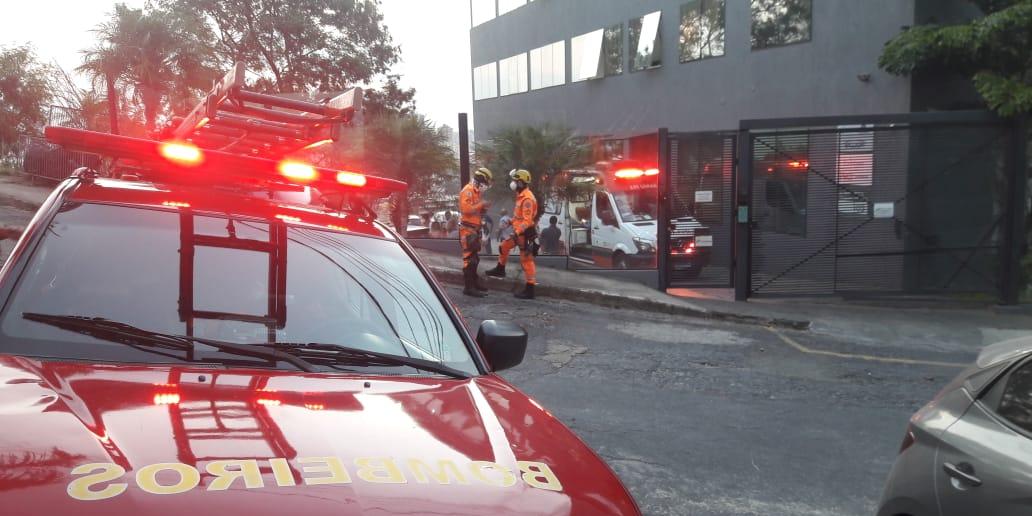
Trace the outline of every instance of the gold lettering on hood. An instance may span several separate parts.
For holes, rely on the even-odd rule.
[[[362,482],[399,484],[400,489],[410,481],[419,484],[456,485],[478,484],[504,489],[522,484],[531,488],[552,491],[562,491],[562,483],[550,466],[542,462],[516,461],[516,470],[491,461],[470,461],[407,459],[388,457],[356,457],[351,462],[335,456],[321,457],[301,457],[294,460],[275,458],[264,460],[245,459],[210,461],[203,468],[181,463],[159,463],[146,465],[133,472],[128,472],[119,465],[111,463],[92,463],[80,465],[71,471],[72,478],[67,487],[68,496],[78,500],[91,501],[117,497],[133,487],[150,494],[173,495],[187,492],[200,487],[202,471],[209,475],[201,488],[209,491],[233,489],[272,489],[297,486],[292,472],[299,470],[304,486],[340,485],[353,483],[347,463],[354,463],[354,475]],[[130,485],[129,479],[135,480],[135,485]]]

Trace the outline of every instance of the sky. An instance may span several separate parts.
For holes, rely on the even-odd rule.
[[[471,112],[469,33],[470,21],[468,0],[381,0],[385,22],[395,42],[401,49],[401,61],[394,70],[402,76],[401,83],[404,87],[415,87],[417,109],[438,123],[456,127],[458,112]],[[0,18],[0,45],[31,43],[42,60],[53,61],[70,71],[81,63],[80,51],[93,43],[94,37],[90,30],[102,21],[113,8],[115,0],[0,0],[4,4],[4,16]],[[131,7],[142,7],[146,0],[121,0]]]

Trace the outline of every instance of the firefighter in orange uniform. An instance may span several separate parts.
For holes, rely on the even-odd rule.
[[[482,217],[490,204],[481,200],[481,191],[489,187],[494,176],[489,169],[481,167],[474,172],[470,183],[463,187],[459,195],[460,224],[459,231],[459,237],[462,250],[464,281],[464,287],[463,294],[474,297],[486,297],[487,288],[481,284],[477,271],[482,240]]]
[[[533,299],[536,282],[536,267],[534,259],[538,251],[537,235],[537,223],[538,205],[535,197],[529,188],[531,181],[531,174],[526,170],[512,170],[509,174],[511,180],[509,188],[516,192],[515,206],[512,220],[513,234],[511,238],[500,243],[499,250],[499,261],[495,268],[487,271],[487,275],[500,278],[505,277],[505,266],[510,252],[514,247],[518,247],[520,251],[520,262],[525,275],[526,283],[525,288],[522,292],[516,293],[515,297],[522,299]]]

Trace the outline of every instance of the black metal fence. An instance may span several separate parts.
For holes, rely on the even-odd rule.
[[[948,295],[967,293],[989,294],[1010,303],[1016,301],[1025,212],[1025,162],[1015,148],[1024,146],[1024,131],[1012,122],[1003,121],[985,113],[959,112],[797,120],[744,121],[741,128],[739,203],[749,209],[739,226],[737,299],[759,295],[834,295],[889,294]]]
[[[736,133],[720,132],[703,133],[670,133],[668,139],[669,150],[668,215],[668,244],[667,275],[670,287],[731,287],[733,279],[733,254],[735,162],[737,139]]]
[[[49,181],[59,181],[65,179],[76,169],[83,166],[97,168],[101,166],[102,160],[99,155],[73,151],[69,151],[50,143],[41,137],[31,136],[22,136],[16,149],[10,149],[9,158],[13,161],[14,167],[34,179],[41,179]]]

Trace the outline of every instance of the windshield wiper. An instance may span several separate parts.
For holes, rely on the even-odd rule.
[[[467,373],[435,361],[416,358],[408,356],[394,355],[334,344],[318,343],[277,342],[271,343],[254,344],[255,346],[270,347],[281,349],[290,354],[299,354],[310,360],[315,359],[330,359],[336,362],[341,362],[375,366],[406,366],[425,371],[437,373],[458,379],[467,379],[471,376]]]
[[[127,324],[98,317],[56,315],[26,312],[21,315],[24,319],[49,325],[107,341],[121,343],[136,347],[140,346],[181,351],[192,353],[196,348],[195,344],[203,344],[217,349],[227,354],[272,360],[288,363],[305,372],[316,372],[317,368],[307,361],[293,354],[283,352],[279,350],[246,344],[238,344],[202,338],[162,333],[143,329]]]

